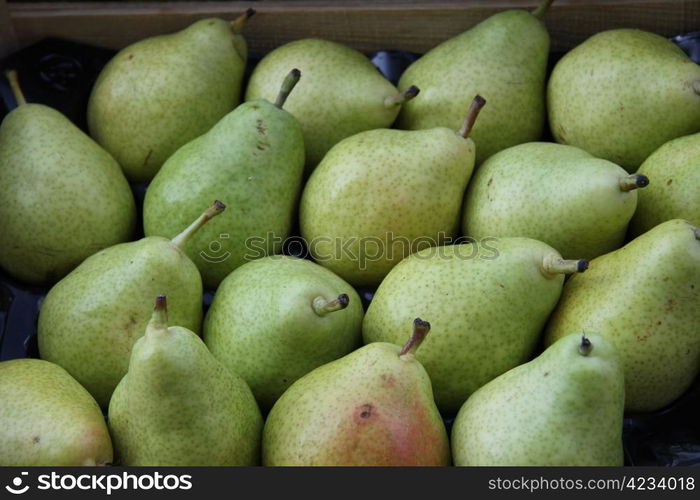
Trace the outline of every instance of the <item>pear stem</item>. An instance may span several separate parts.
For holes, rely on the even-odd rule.
[[[584,259],[572,260],[559,258],[552,255],[549,255],[544,257],[542,264],[542,268],[544,272],[550,275],[567,274],[580,273],[585,271],[588,267],[588,261]]]
[[[579,345],[578,350],[581,355],[586,356],[587,356],[592,352],[593,346],[589,339],[584,334],[582,337],[581,342]]]
[[[384,105],[387,109],[395,106],[400,105],[409,100],[415,97],[419,94],[420,90],[417,86],[412,85],[408,88],[394,95],[388,96],[384,99]]]
[[[328,301],[323,297],[319,296],[314,299],[312,303],[312,307],[318,316],[324,316],[329,313],[344,309],[349,305],[349,298],[347,294],[341,294],[335,299]]]
[[[469,136],[480,111],[486,103],[485,99],[479,95],[476,95],[472,101],[467,112],[466,117],[462,126],[458,132],[458,134],[466,139]]]
[[[171,240],[172,244],[182,251],[184,251],[185,247],[192,236],[207,222],[212,218],[223,212],[226,207],[221,201],[216,200],[212,205],[208,207],[202,215],[183,231]]]
[[[167,304],[166,295],[158,295],[155,300],[155,304],[151,318],[148,325],[147,331],[167,332],[168,327]]]
[[[301,75],[300,69],[296,69],[291,70],[284,80],[274,105],[282,110],[283,106],[291,92],[297,84],[300,79]]]
[[[429,332],[431,327],[430,323],[419,318],[415,318],[413,324],[414,328],[412,334],[406,343],[399,352],[399,357],[402,357],[408,354],[415,354],[415,352],[419,347]]]
[[[554,0],[541,0],[539,5],[535,10],[530,13],[538,19],[542,19]]]
[[[24,96],[19,83],[18,74],[16,70],[5,70],[5,76],[8,81],[18,106],[26,104],[26,100]]]
[[[619,182],[620,189],[625,192],[630,191],[647,186],[649,183],[648,177],[643,174],[639,174],[637,173],[621,178]]]
[[[232,21],[230,23],[230,27],[231,31],[235,34],[239,34],[241,33],[246,22],[249,18],[253,16],[257,12],[252,8],[245,10],[247,11]]]

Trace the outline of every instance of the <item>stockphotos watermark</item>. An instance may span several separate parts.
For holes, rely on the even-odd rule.
[[[99,492],[103,492],[110,496],[112,492],[125,490],[140,491],[158,490],[162,491],[189,490],[193,487],[192,476],[188,474],[163,474],[159,472],[144,474],[133,474],[125,471],[111,474],[83,474],[59,473],[54,471],[31,478],[28,471],[22,471],[19,475],[13,478],[10,484],[5,486],[5,490],[14,495],[21,495],[33,490],[46,491],[66,491],[77,490]]]
[[[493,245],[499,240],[495,237],[485,237],[478,239],[467,237],[456,238],[440,232],[435,238],[426,236],[411,239],[388,232],[382,237],[371,236],[365,237],[340,237],[320,236],[308,241],[298,236],[283,238],[274,233],[270,232],[263,236],[248,237],[244,242],[245,252],[242,259],[250,261],[275,253],[274,249],[284,248],[287,254],[303,258],[313,257],[317,262],[344,260],[357,263],[360,270],[365,270],[368,263],[386,260],[400,259],[423,250],[428,249],[415,257],[420,259],[443,258],[456,258],[466,260],[477,258],[488,260],[496,259],[499,255],[498,249]],[[203,260],[214,264],[224,262],[232,255],[226,242],[232,240],[230,233],[221,233],[218,238],[211,241],[205,250],[200,251],[199,255]],[[469,248],[465,247],[458,252],[451,252],[446,247],[454,244],[469,243]]]

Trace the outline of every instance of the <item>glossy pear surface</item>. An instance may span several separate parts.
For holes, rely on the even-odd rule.
[[[474,166],[475,147],[473,140],[463,138],[452,130],[440,127],[428,130],[406,131],[383,129],[363,132],[342,141],[331,149],[305,185],[300,204],[300,228],[315,260],[354,285],[377,285],[397,263],[412,251],[429,246],[436,246],[455,236],[458,229],[462,198]]]
[[[406,324],[416,315],[430,319],[432,330],[416,354],[431,378],[438,408],[446,415],[454,415],[471,393],[500,374],[528,360],[540,336],[541,329],[559,299],[565,275],[545,272],[542,265],[545,258],[556,260],[561,257],[553,248],[541,242],[525,238],[499,238],[470,243],[424,249],[410,256],[397,265],[383,281],[376,292],[363,321],[363,336],[365,343],[378,342],[403,343]]]
[[[465,198],[462,222],[462,233],[473,238],[517,236],[527,237],[543,241],[558,250],[564,258],[593,258],[618,248],[622,245],[628,225],[637,205],[638,190],[623,190],[620,185],[629,175],[624,169],[606,160],[599,159],[575,147],[551,143],[537,142],[515,146],[500,152],[490,158],[479,167],[469,185]]]
[[[136,219],[135,202],[130,188],[119,166],[112,157],[61,113],[45,105],[28,103],[20,105],[6,116],[0,128],[0,258],[0,264],[8,273],[24,282],[34,284],[53,284],[91,255],[104,248],[128,240],[132,235]]]
[[[342,357],[361,345],[361,330],[363,310],[360,298],[352,287],[330,271],[310,261],[288,256],[270,256],[244,264],[229,275],[218,288],[204,322],[203,337],[211,353],[231,371],[239,375],[249,384],[262,408],[269,409],[287,388],[296,380],[318,366]],[[344,294],[347,301],[347,307],[326,312],[315,300],[327,303]]]
[[[0,362],[0,447],[0,466],[85,466],[104,465],[112,462],[113,454],[111,439],[100,408],[90,394],[62,368],[47,361],[26,358]]]
[[[631,223],[631,233],[635,235],[641,234],[661,223],[674,218],[685,219],[696,227],[700,227],[700,133],[671,140],[662,146],[646,159],[638,170],[654,181],[639,194],[638,206]]]
[[[396,94],[397,90],[377,69],[365,55],[351,48],[334,42],[317,39],[302,39],[285,44],[268,53],[256,66],[250,78],[245,97],[247,101],[264,98],[273,101],[278,92],[278,83],[292,67],[300,69],[303,77],[285,104],[285,108],[298,119],[304,134],[307,174],[317,165],[332,146],[345,138],[365,130],[389,127],[394,121],[400,109],[399,105],[385,106],[385,99]]]
[[[675,219],[660,224],[632,241],[620,249],[592,260],[588,271],[567,281],[560,302],[552,315],[545,332],[547,346],[572,331],[595,332],[615,345],[621,356],[625,374],[626,411],[645,412],[661,409],[675,400],[689,387],[700,370],[700,231],[684,220]]]
[[[470,466],[623,466],[622,436],[624,401],[624,376],[619,357],[612,343],[596,334],[587,337],[591,351],[584,355],[579,351],[583,337],[578,332],[564,337],[532,361],[514,368],[485,385],[473,394],[462,407],[453,425],[451,441],[455,465]]]
[[[550,127],[555,141],[579,147],[598,157],[612,161],[632,172],[654,151],[669,140],[700,131],[700,68],[677,45],[660,35],[633,29],[616,29],[597,33],[570,51],[557,63],[548,82],[547,99]]]
[[[438,45],[408,67],[399,80],[399,91],[416,84],[421,90],[420,96],[403,104],[397,123],[402,129],[424,129],[441,126],[456,129],[460,126],[464,112],[475,94],[481,94],[489,103],[481,114],[474,128],[472,136],[477,145],[476,160],[478,164],[496,152],[517,144],[539,140],[543,130],[545,113],[545,78],[549,48],[549,36],[542,22],[527,11],[511,10],[493,15],[469,30]]]
[[[88,123],[91,135],[116,158],[130,181],[141,182],[151,180],[165,160],[184,144],[206,132],[239,103],[243,74],[247,58],[246,44],[241,36],[232,32],[229,23],[220,19],[208,18],[197,21],[179,32],[151,37],[137,42],[121,50],[103,69],[94,85],[88,104]]]

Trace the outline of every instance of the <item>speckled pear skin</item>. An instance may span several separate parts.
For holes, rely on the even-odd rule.
[[[549,47],[549,36],[542,22],[526,11],[510,10],[493,15],[469,30],[444,42],[431,50],[408,67],[399,80],[399,91],[416,84],[421,90],[420,96],[403,104],[397,123],[399,127],[405,129],[423,129],[442,126],[457,130],[463,119],[463,115],[474,95],[481,94],[489,103],[480,114],[471,134],[477,146],[476,159],[477,165],[496,152],[517,144],[539,140],[543,132],[545,112],[545,78]]]
[[[195,265],[175,246],[167,238],[149,237],[133,242],[117,245],[101,251],[90,257],[50,290],[40,309],[38,325],[38,340],[40,356],[63,367],[89,391],[102,407],[106,408],[113,390],[127,371],[131,350],[135,341],[143,335],[151,314],[152,297],[166,293],[172,307],[172,321],[196,332],[200,332],[202,317],[202,281]]]
[[[233,33],[227,21],[207,17],[178,32],[147,38],[122,49],[103,69],[94,85],[89,101],[87,115],[90,133],[120,164],[129,180],[139,182],[150,181],[166,159],[180,147],[208,130],[239,103],[244,69],[247,58],[247,48],[242,36]]]
[[[397,263],[410,251],[430,245],[438,245],[457,234],[463,196],[474,166],[475,146],[471,138],[465,139],[450,129],[440,127],[431,130],[409,131],[381,129],[359,133],[334,146],[310,177],[304,189],[300,205],[300,228],[314,259],[355,286],[365,285],[376,286]]]
[[[561,339],[532,361],[514,368],[485,385],[473,394],[462,407],[453,425],[451,442],[455,466],[623,466],[623,446],[622,439],[624,400],[624,376],[618,354],[611,342],[597,335],[587,336],[593,347],[587,357],[579,353],[582,335],[574,332]]]
[[[445,466],[451,463],[447,431],[433,400],[430,378],[412,353],[399,357],[400,347],[385,343],[376,343],[361,348],[342,358],[317,368],[294,383],[277,402],[268,416],[263,433],[263,465],[272,466]]]
[[[230,372],[213,357],[199,337],[189,330],[181,327],[171,327],[159,335],[145,334],[134,346],[128,372],[116,388],[109,406],[109,426],[114,439],[115,452],[121,464],[129,466],[246,466],[258,465],[260,461],[260,446],[263,421],[260,411],[248,386],[241,378]]]
[[[104,418],[98,405],[88,392],[62,368],[47,361],[26,358],[0,362],[0,444],[0,466],[85,466],[104,465],[112,462],[113,456],[112,444]]]
[[[544,256],[560,257],[554,249],[541,242],[525,238],[501,238],[494,240],[424,249],[401,262],[391,271],[378,288],[363,321],[364,343],[379,342],[402,344],[405,339],[405,326],[416,315],[429,319],[432,326],[430,333],[416,354],[431,378],[437,404],[444,415],[454,415],[471,393],[500,374],[528,360],[540,336],[541,330],[559,298],[565,275],[545,275],[541,269]]]
[[[263,99],[242,104],[226,116],[207,133],[182,147],[166,162],[149,187],[144,202],[144,229],[146,234],[172,237],[200,213],[202,205],[213,199],[219,199],[227,205],[226,211],[197,232],[186,248],[186,253],[199,268],[206,288],[215,288],[234,269],[250,260],[281,252],[283,241],[289,236],[296,212],[304,165],[304,148],[301,127],[291,114]],[[279,89],[282,79],[275,82]],[[301,81],[309,77],[303,74]]]
[[[628,225],[637,205],[638,190],[622,191],[619,181],[629,175],[625,170],[611,162],[596,158],[582,150],[571,146],[551,143],[534,142],[508,148],[491,157],[478,168],[469,184],[465,198],[462,222],[462,233],[474,238],[516,236],[529,237],[546,243],[558,250],[565,259],[583,258],[590,259],[619,248],[623,243]]]
[[[268,410],[287,388],[295,381],[318,366],[342,357],[360,346],[363,309],[360,297],[350,285],[330,271],[310,261],[288,256],[269,256],[247,263],[232,272],[220,285],[206,316],[203,329],[203,338],[211,353],[231,371],[241,376],[249,385],[262,409]],[[330,301],[345,293],[350,300],[346,308],[320,315],[315,312],[312,301],[319,296]]]
[[[555,66],[548,83],[547,100],[550,128],[557,142],[577,146],[598,157],[610,160],[633,173],[654,150],[669,140],[700,131],[700,68],[676,45],[662,36],[634,29],[617,29],[602,32],[594,35],[567,53]]]
[[[700,133],[671,140],[662,146],[646,159],[638,170],[654,181],[639,194],[638,206],[630,225],[631,234],[637,236],[665,221],[676,218],[687,220],[696,227],[700,227]]]
[[[104,150],[59,112],[47,106],[29,103],[18,106],[6,116],[0,128],[0,237],[0,265],[9,273],[23,282],[34,284],[53,284],[68,273],[88,256],[106,247],[128,240],[132,235],[136,219],[135,203],[131,190],[116,161]]]
[[[245,96],[246,101],[262,98],[273,101],[278,91],[278,84],[291,67],[300,69],[303,76],[285,104],[285,108],[298,119],[304,133],[306,156],[306,170],[309,174],[330,148],[341,140],[362,131],[388,127],[394,122],[401,105],[386,107],[384,103],[385,98],[397,94],[397,90],[377,69],[365,55],[351,48],[334,42],[317,39],[301,39],[281,46],[267,54],[255,67],[248,83]]]
[[[700,277],[700,243],[693,231],[693,227],[685,221],[675,219],[661,224],[616,251],[592,260],[588,271],[582,275],[572,277],[565,286],[562,297],[545,330],[545,341],[548,346],[571,331],[595,332],[614,344],[620,353],[625,372],[626,411],[646,412],[660,409],[674,401],[690,386],[700,369]]]

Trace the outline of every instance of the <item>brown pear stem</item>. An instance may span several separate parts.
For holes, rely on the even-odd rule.
[[[155,304],[152,315],[147,328],[147,332],[167,332],[168,327],[167,308],[167,301],[165,295],[158,295],[155,300]]]
[[[391,96],[387,96],[384,100],[384,105],[386,108],[390,108],[394,106],[400,105],[409,100],[414,98],[419,94],[420,90],[417,86],[413,85],[408,88]]]
[[[550,275],[567,274],[580,273],[585,271],[588,267],[588,261],[584,259],[574,260],[560,258],[550,255],[544,257],[542,264],[542,268],[544,272]]]
[[[341,294],[336,298],[328,302],[323,296],[319,296],[314,299],[312,303],[312,307],[317,315],[324,316],[329,313],[344,309],[349,305],[349,298],[347,294]]]
[[[431,327],[430,323],[419,318],[415,318],[413,324],[413,331],[409,339],[399,352],[399,356],[401,357],[407,354],[414,354],[421,344],[429,332]]]
[[[467,112],[464,122],[462,126],[458,132],[458,134],[466,139],[468,138],[475,123],[479,113],[483,107],[486,103],[485,99],[479,95],[476,95],[472,101]]]
[[[221,201],[216,200],[212,205],[208,207],[202,215],[183,231],[172,239],[171,243],[183,252],[191,237],[206,223],[211,219],[223,212],[226,207]]]
[[[283,106],[291,92],[300,80],[301,74],[300,70],[295,68],[291,70],[289,74],[285,78],[283,82],[275,103],[275,106],[281,109],[283,108]]]
[[[18,74],[16,70],[7,70],[4,74],[9,83],[10,87],[15,98],[18,106],[26,104],[26,100],[24,96],[19,83]]]
[[[631,191],[636,189],[646,187],[649,183],[648,177],[643,174],[639,174],[637,173],[621,178],[619,182],[620,189],[625,192]]]
[[[541,0],[539,5],[535,10],[530,13],[538,19],[542,19],[554,0]]]
[[[592,352],[593,346],[589,339],[584,335],[583,334],[582,337],[581,341],[578,348],[579,353],[584,356],[587,356]]]
[[[244,13],[232,21],[230,23],[230,27],[231,31],[235,34],[240,34],[242,31],[247,20],[257,13],[253,8],[248,8],[245,13]]]

